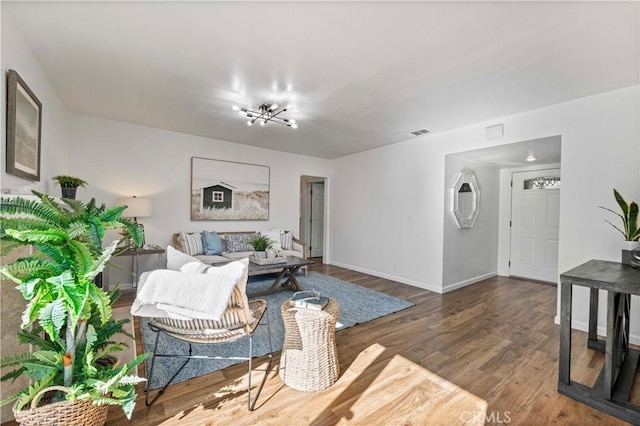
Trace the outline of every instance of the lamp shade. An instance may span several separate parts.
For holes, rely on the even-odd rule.
[[[117,205],[126,205],[127,207],[122,216],[125,217],[132,217],[136,218],[141,217],[147,217],[151,216],[151,200],[147,198],[140,198],[133,196],[135,197],[121,198],[117,198]]]

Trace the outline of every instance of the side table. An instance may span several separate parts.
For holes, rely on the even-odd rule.
[[[284,342],[280,362],[280,377],[286,385],[297,390],[309,392],[324,389],[332,385],[338,378],[340,370],[335,340],[335,327],[339,314],[339,305],[334,299],[329,299],[327,306],[322,310],[317,310],[293,307],[288,299],[280,306],[285,328]]]
[[[161,248],[155,249],[133,248],[116,253],[112,258],[123,256],[131,256],[132,264],[131,266],[134,279],[132,283],[133,289],[137,288],[137,284],[139,273],[139,256],[144,255],[157,255],[157,269],[161,268],[161,259],[166,250]],[[109,291],[109,281],[108,272],[109,266],[106,266],[103,272],[103,288],[105,291]]]
[[[630,295],[640,296],[640,270],[619,263],[599,260],[591,260],[560,275],[561,285],[561,319],[558,392],[583,403],[633,424],[640,425],[640,405],[632,403],[629,399],[635,375],[639,367],[640,351],[629,346],[630,321]],[[573,286],[582,286],[590,289],[589,325],[589,334],[588,347],[604,352],[605,356],[603,367],[595,383],[590,387],[571,380],[571,346],[572,298]],[[603,342],[597,338],[598,294],[599,289],[607,292],[607,311],[606,338]]]

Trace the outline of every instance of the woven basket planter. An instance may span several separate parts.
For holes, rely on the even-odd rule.
[[[14,415],[17,422],[24,426],[52,426],[56,425],[63,426],[101,426],[105,424],[107,417],[108,405],[96,405],[90,400],[84,400],[62,401],[38,407],[38,402],[42,396],[51,391],[58,391],[69,392],[69,389],[61,386],[53,386],[44,389],[37,394],[32,401],[30,409],[17,410],[14,404],[13,411]]]

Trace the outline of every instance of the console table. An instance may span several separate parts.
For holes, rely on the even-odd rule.
[[[632,295],[640,295],[640,270],[620,263],[598,260],[591,260],[579,266],[561,274],[561,319],[558,391],[563,394],[590,406],[636,425],[640,425],[640,406],[629,402],[629,396],[640,357],[640,351],[630,348],[629,343],[630,299]],[[589,325],[589,334],[588,347],[605,353],[605,362],[598,378],[592,388],[570,380],[571,346],[572,292],[574,285],[590,288]],[[597,339],[597,325],[599,290],[607,290],[607,335],[604,341]]]
[[[157,268],[160,269],[162,256],[165,252],[165,250],[161,248],[155,249],[131,248],[123,251],[117,252],[111,257],[131,256],[132,264],[132,272],[134,279],[132,283],[133,289],[137,288],[137,284],[139,273],[139,257],[142,255],[157,255]],[[108,266],[104,269],[103,280],[103,289],[108,292],[109,284],[108,271],[109,267]]]

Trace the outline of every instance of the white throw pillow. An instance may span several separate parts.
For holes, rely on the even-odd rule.
[[[246,289],[248,277],[249,258],[244,258],[221,266],[213,266],[208,268],[205,274],[212,275],[240,276],[240,279],[238,280],[236,285],[242,294],[242,300],[248,320],[251,322],[251,310],[249,309],[248,298],[246,294]]]
[[[179,268],[180,272],[194,274],[202,274],[206,272],[210,266],[198,261],[195,262],[190,262],[183,265]]]
[[[193,262],[203,263],[198,259],[182,252],[169,245],[166,250],[167,264],[167,269],[174,270],[178,271],[184,265]]]

